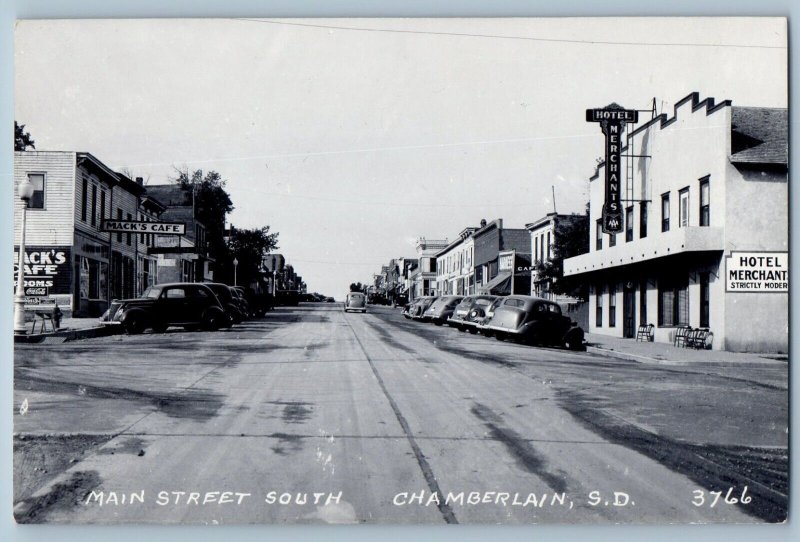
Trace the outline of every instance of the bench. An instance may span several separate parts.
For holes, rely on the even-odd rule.
[[[34,310],[34,319],[31,334],[35,334],[37,323],[39,323],[40,327],[39,333],[47,333],[47,322],[51,326],[51,331],[55,332],[60,326],[62,316],[62,312],[56,304],[56,306],[45,308],[39,308]]]
[[[653,341],[653,334],[654,324],[643,324],[638,327],[636,338],[636,341],[645,341],[649,342]]]

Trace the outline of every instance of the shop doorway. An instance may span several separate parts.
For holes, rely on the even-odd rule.
[[[632,284],[627,283],[623,290],[623,336],[626,338],[634,338],[636,330],[635,325],[635,292]]]

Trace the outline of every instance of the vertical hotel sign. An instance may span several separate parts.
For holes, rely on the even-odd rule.
[[[621,193],[620,189],[622,136],[626,123],[636,123],[638,119],[638,111],[625,109],[615,102],[604,108],[586,109],[586,122],[599,122],[605,138],[605,200],[602,210],[602,228],[605,233],[619,233],[623,231]]]

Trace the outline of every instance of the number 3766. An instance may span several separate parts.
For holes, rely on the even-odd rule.
[[[732,487],[728,488],[727,492],[723,491],[706,491],[699,489],[693,491],[693,495],[692,504],[697,507],[707,506],[713,509],[717,504],[722,503],[730,505],[739,503],[744,504],[749,504],[753,498],[747,495],[748,487],[744,486],[743,490],[739,491]]]

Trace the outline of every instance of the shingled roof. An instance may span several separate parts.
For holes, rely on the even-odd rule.
[[[731,162],[737,164],[753,164],[788,165],[788,110],[775,108],[741,107],[732,107],[731,128],[732,132],[731,145]]]

